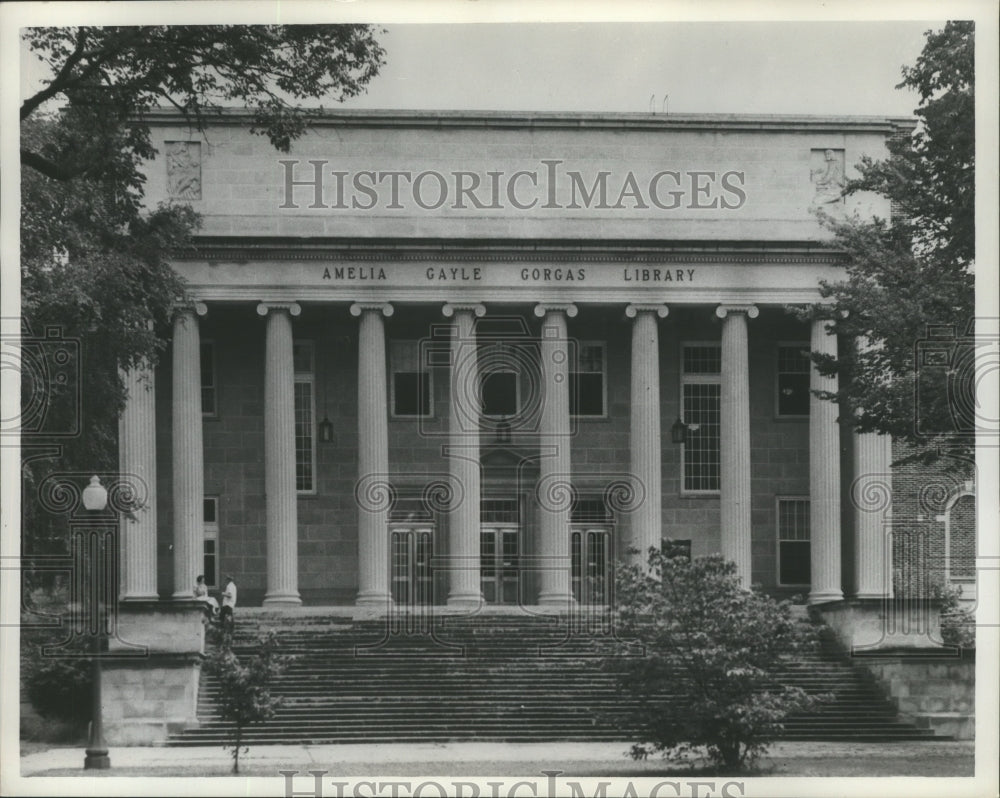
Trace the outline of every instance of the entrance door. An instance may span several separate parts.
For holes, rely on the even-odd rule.
[[[513,604],[518,602],[519,560],[518,526],[514,524],[484,526],[481,529],[481,589],[486,603]]]
[[[430,564],[433,551],[433,541],[432,526],[391,526],[391,594],[396,607],[409,607],[430,605],[433,600],[433,585]]]
[[[611,530],[607,527],[574,527],[571,532],[571,575],[573,595],[577,602],[584,605],[605,604],[609,601],[611,550]]]

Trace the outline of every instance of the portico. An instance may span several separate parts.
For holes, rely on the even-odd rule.
[[[742,580],[822,604],[855,594],[871,599],[889,593],[882,526],[850,503],[851,483],[885,468],[885,441],[854,441],[836,422],[837,409],[809,392],[836,389],[809,363],[808,351],[837,352],[823,321],[805,322],[789,310],[820,302],[819,284],[842,273],[837,254],[818,245],[825,235],[809,210],[816,194],[809,168],[830,153],[847,164],[880,151],[901,120],[715,117],[436,115],[347,112],[324,118],[287,158],[258,148],[238,113],[220,122],[193,161],[203,193],[191,202],[206,222],[195,249],[175,260],[196,304],[178,310],[170,358],[145,380],[139,373],[122,424],[122,469],[149,475],[159,504],[141,520],[149,534],[124,557],[123,598],[188,597],[197,573],[234,572],[244,601],[279,606],[353,603],[377,610],[391,606],[542,605],[557,608],[606,602],[613,564],[672,540],[695,555],[719,552],[736,563]],[[195,140],[177,118],[165,112],[154,121],[154,140]],[[164,164],[151,163],[149,197],[170,199]]]

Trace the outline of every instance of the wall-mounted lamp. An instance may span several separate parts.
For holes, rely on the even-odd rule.
[[[671,427],[671,441],[675,444],[687,444],[689,434],[696,432],[700,429],[700,424],[693,423],[687,424],[679,418],[678,418]]]
[[[671,442],[675,444],[681,444],[685,443],[688,426],[678,417],[671,427]]]
[[[318,427],[319,441],[323,443],[329,443],[333,441],[333,424],[325,414],[323,420],[319,423]]]

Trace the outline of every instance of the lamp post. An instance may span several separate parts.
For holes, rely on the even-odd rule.
[[[85,752],[84,769],[109,769],[111,765],[107,747],[103,734],[103,713],[101,684],[102,680],[101,659],[105,634],[106,610],[101,609],[99,595],[94,602],[96,633],[92,635],[92,705],[90,731],[88,745]],[[92,512],[101,512],[106,508],[108,499],[107,491],[96,475],[91,477],[89,485],[82,491],[82,499],[85,510]]]

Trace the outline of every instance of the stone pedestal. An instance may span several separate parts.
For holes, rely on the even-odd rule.
[[[197,701],[201,665],[204,649],[205,608],[190,597],[182,601],[164,602],[132,601],[121,605],[116,616],[116,634],[109,639],[107,657],[101,665],[104,732],[105,741],[111,746],[148,745],[165,740],[169,733],[197,723]]]

